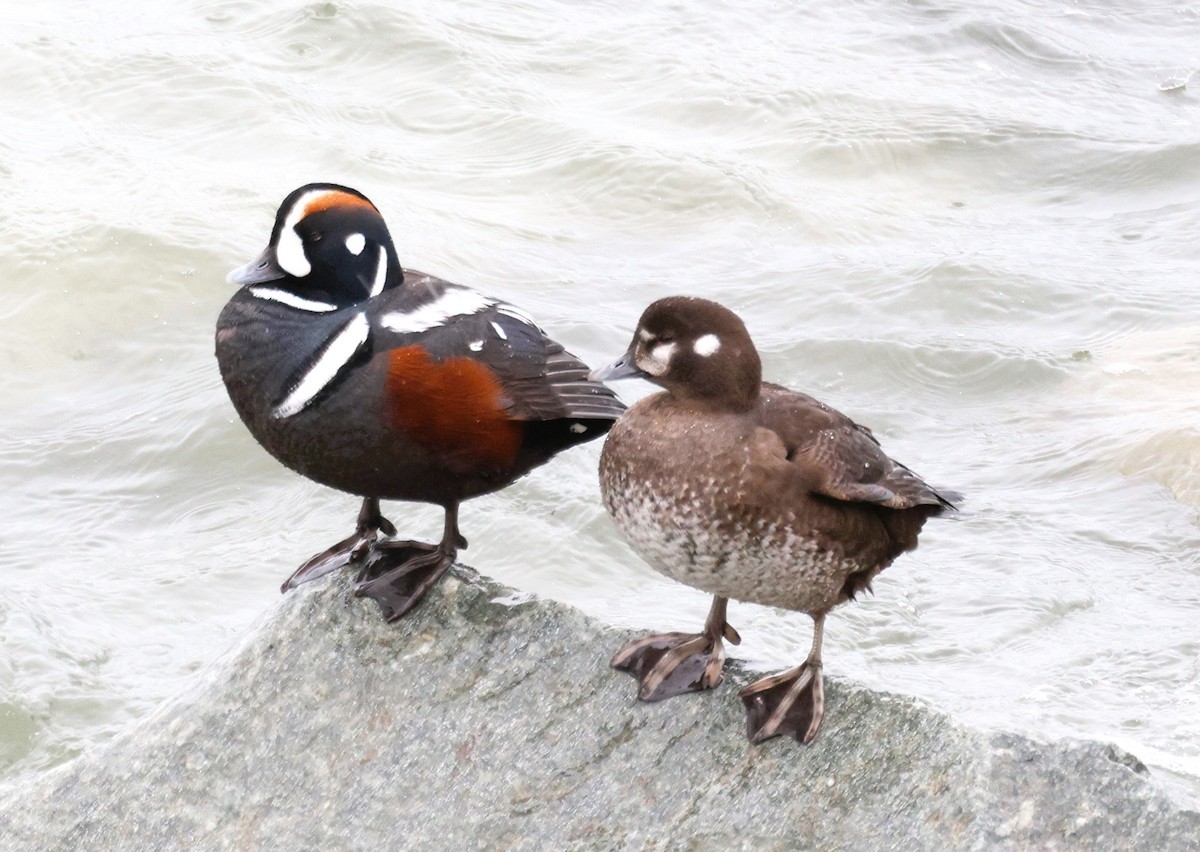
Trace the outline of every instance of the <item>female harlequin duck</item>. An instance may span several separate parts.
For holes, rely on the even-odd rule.
[[[303,186],[290,194],[279,208],[267,249],[229,278],[242,286],[225,307],[217,322],[216,357],[233,404],[254,437],[283,464],[319,483],[364,497],[355,533],[304,563],[284,584],[284,590],[353,562],[362,566],[355,592],[378,600],[388,621],[402,616],[438,581],[467,543],[458,532],[459,501],[501,489],[566,448],[604,435],[625,408],[606,386],[588,379],[587,366],[548,337],[527,314],[508,304],[426,274],[402,269],[381,213],[363,194],[344,186],[322,183]],[[444,535],[437,545],[391,539],[396,529],[380,512],[380,498],[432,503],[445,509]]]
[[[672,297],[653,303],[643,313],[628,351],[613,364],[591,374],[597,381],[641,376],[667,389],[634,405],[610,432],[601,455],[600,476],[604,502],[619,531],[654,569],[715,596],[702,634],[654,634],[628,645],[613,658],[612,665],[640,679],[639,699],[651,701],[718,686],[724,661],[723,638],[737,645],[741,638],[725,620],[728,597],[809,613],[815,622],[812,650],[801,667],[757,681],[739,693],[747,708],[749,737],[755,742],[790,732],[805,744],[815,738],[823,716],[822,633],[827,612],[870,586],[871,579],[903,552],[914,548],[925,520],[952,507],[948,499],[884,453],[870,431],[809,396],[761,380],[760,358],[740,318],[719,304],[698,298]]]

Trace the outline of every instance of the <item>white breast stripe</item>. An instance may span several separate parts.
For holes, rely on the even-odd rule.
[[[292,416],[307,407],[322,389],[332,382],[369,338],[370,323],[364,314],[358,313],[353,316],[332,338],[320,355],[283,401],[272,410],[273,417],[280,419]]]
[[[408,312],[392,312],[381,317],[380,323],[390,330],[402,333],[414,333],[424,331],[442,325],[452,317],[471,315],[494,305],[494,301],[472,290],[466,289],[448,289],[438,299]]]
[[[493,321],[491,324],[496,333],[501,339],[506,340],[508,339],[506,334],[502,327],[497,323]]]
[[[387,251],[386,246],[380,244],[380,253],[376,272],[370,293],[370,297],[378,296],[383,291],[387,276]]]
[[[253,287],[248,291],[255,297],[278,302],[300,310],[315,312],[327,312],[336,310],[337,306],[333,304],[306,299],[290,292],[271,288]]]

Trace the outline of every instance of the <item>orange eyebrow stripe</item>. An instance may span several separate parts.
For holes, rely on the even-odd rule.
[[[362,197],[338,190],[332,190],[316,197],[306,205],[303,218],[336,207],[363,207],[377,213],[379,212],[372,203]]]

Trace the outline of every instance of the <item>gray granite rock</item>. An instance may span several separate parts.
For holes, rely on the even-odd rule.
[[[0,849],[561,849],[565,848],[692,849],[1194,848],[1200,835],[1200,813],[1181,808],[1162,795],[1139,762],[1111,746],[1094,743],[1039,744],[1020,736],[987,734],[965,728],[917,701],[830,680],[822,736],[808,748],[782,737],[755,748],[744,738],[738,672],[717,692],[647,706],[634,701],[634,681],[607,668],[607,658],[628,637],[553,602],[528,602],[466,570],[459,570],[415,612],[397,625],[384,625],[371,602],[349,598],[339,576],[285,596],[243,645],[210,669],[202,682],[108,745],[18,789],[0,792]]]

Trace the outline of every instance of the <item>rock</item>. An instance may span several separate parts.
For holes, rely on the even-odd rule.
[[[556,603],[528,600],[467,570],[458,569],[420,608],[395,626],[382,623],[372,602],[347,597],[345,577],[333,577],[285,596],[253,634],[192,689],[107,745],[28,784],[0,793],[0,849],[54,849],[711,848],[1194,848],[1200,833],[1200,813],[1170,802],[1135,759],[1105,744],[1083,742],[1040,744],[1020,735],[979,733],[918,702],[829,679],[823,733],[811,747],[782,737],[756,747],[745,740],[742,705],[734,692],[749,676],[735,669],[721,690],[650,705],[635,702],[633,680],[606,667],[610,654],[629,637]]]

